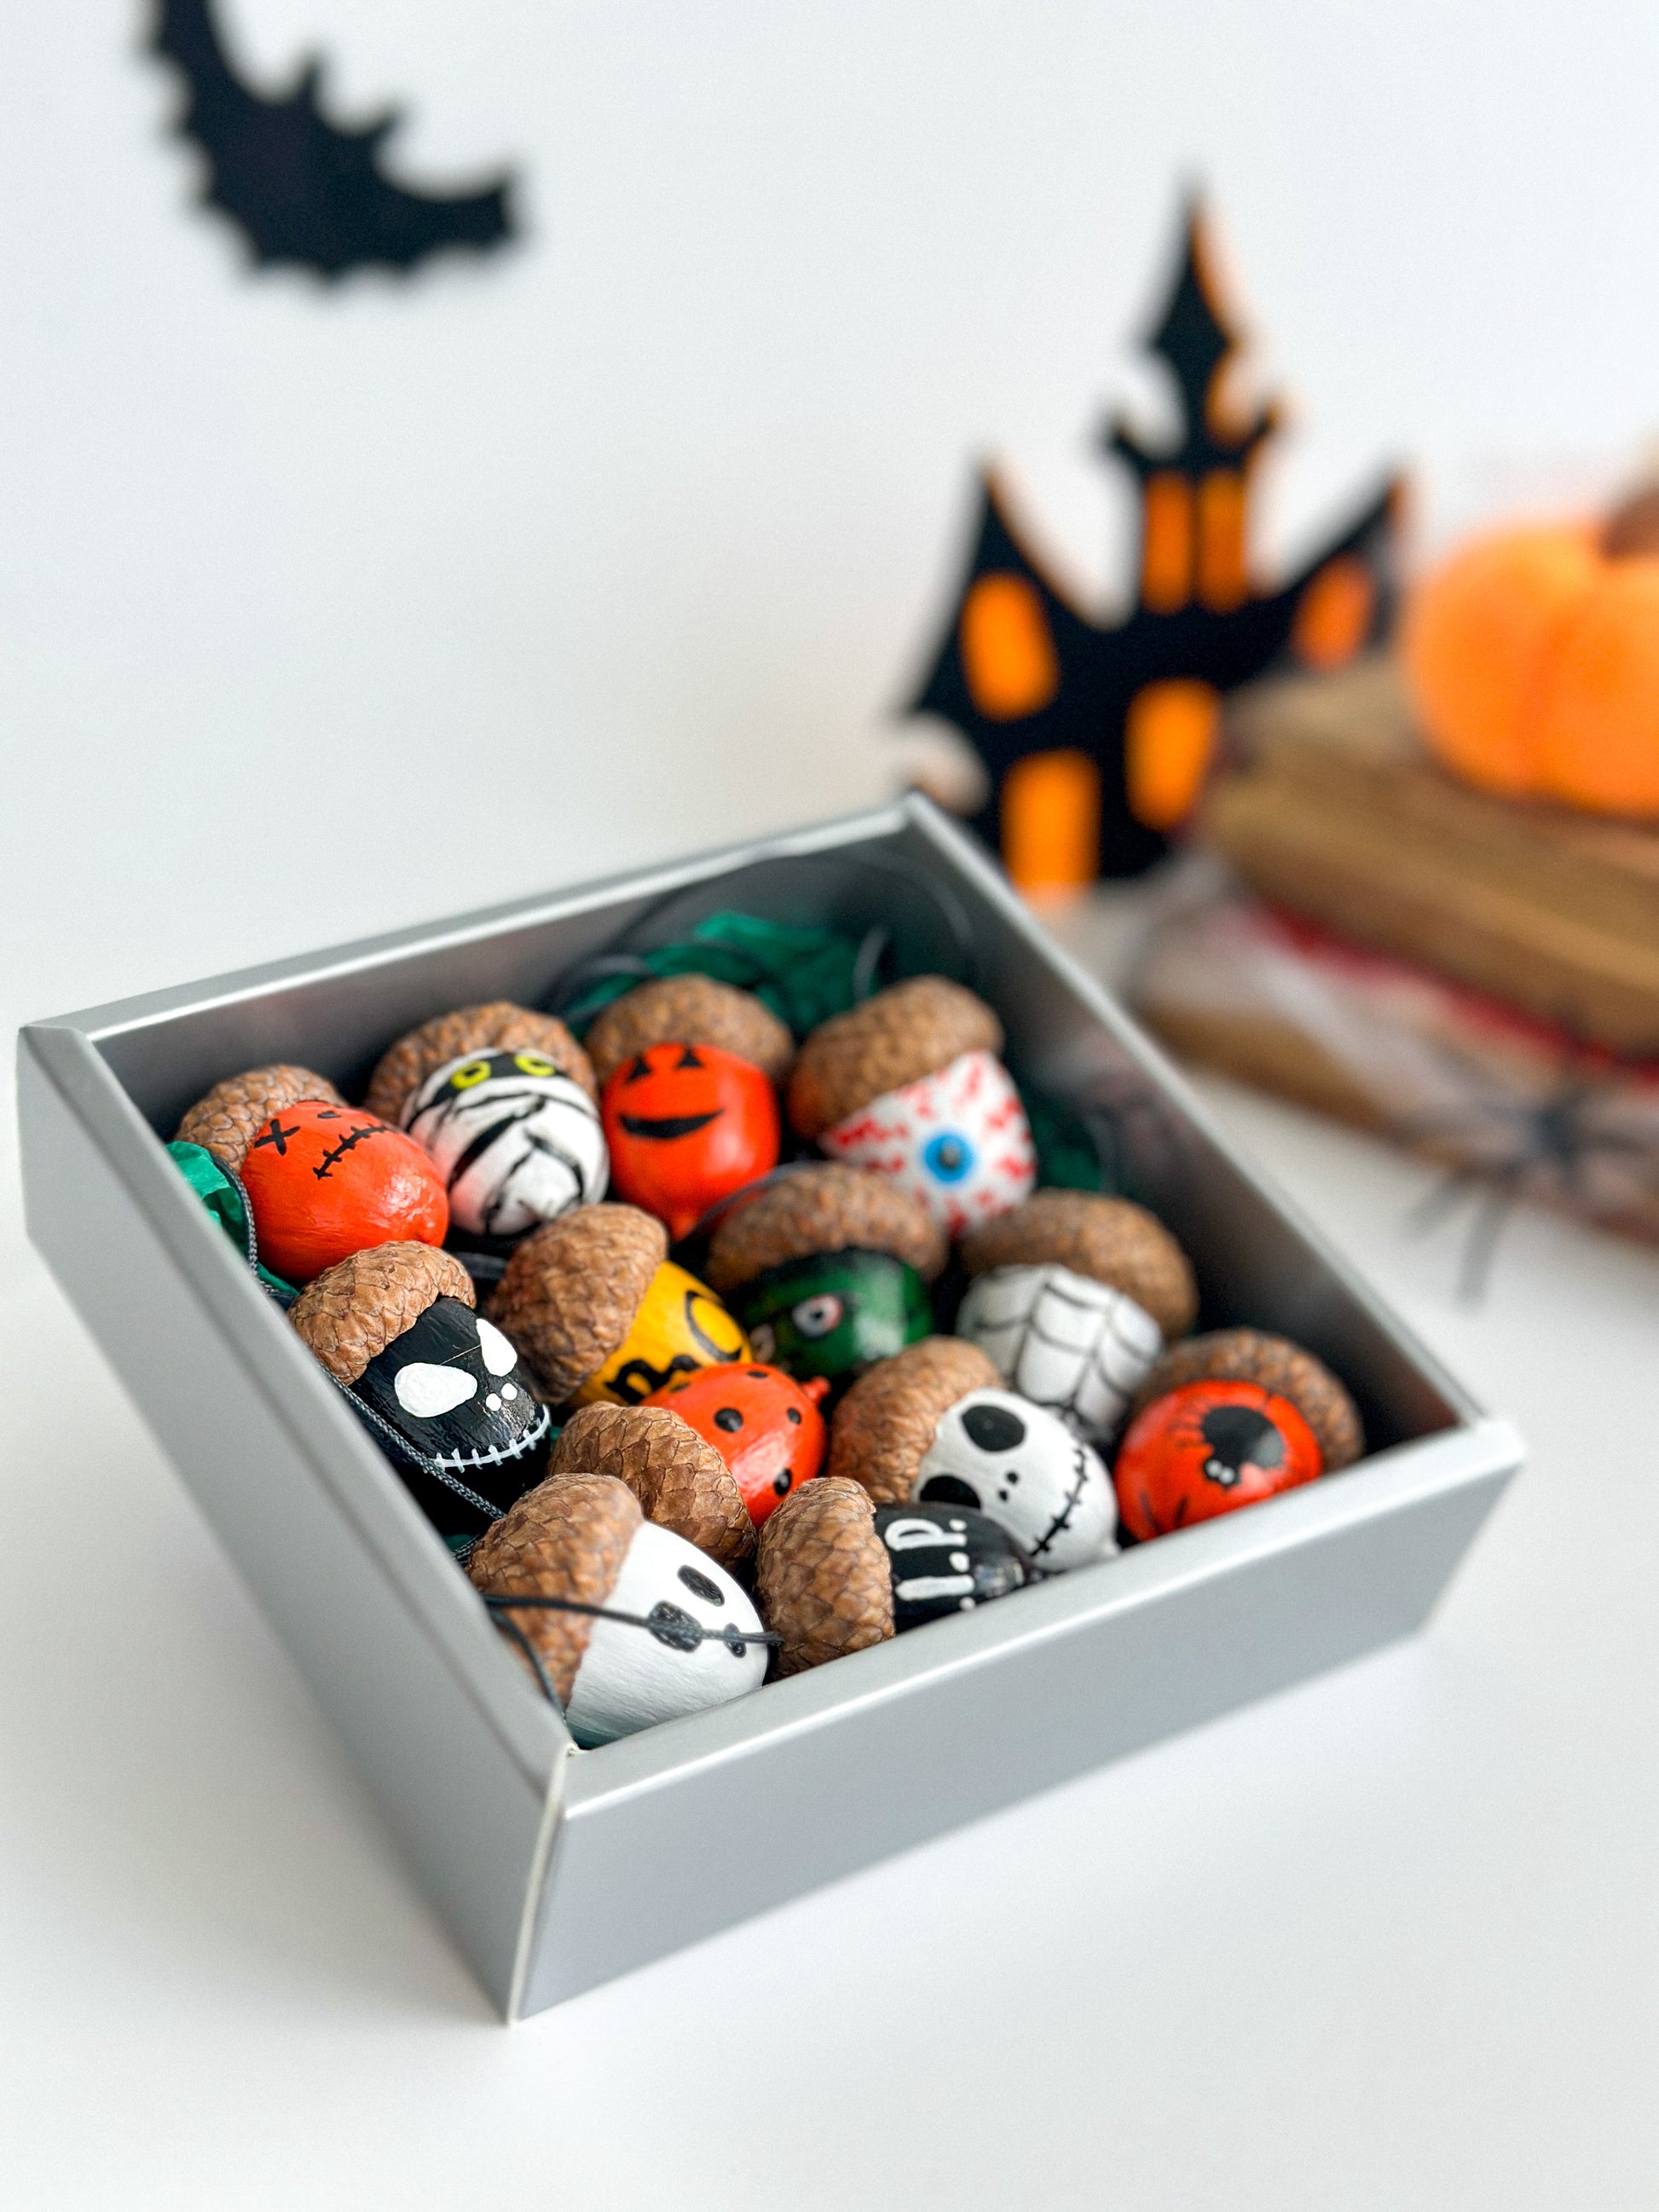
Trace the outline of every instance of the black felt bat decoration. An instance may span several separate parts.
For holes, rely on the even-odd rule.
[[[382,265],[405,271],[434,252],[460,246],[484,250],[498,246],[513,234],[507,176],[481,191],[453,197],[407,191],[380,173],[380,150],[401,118],[394,109],[358,129],[343,128],[327,119],[319,105],[322,64],[310,60],[287,95],[270,100],[248,88],[230,65],[208,0],[158,0],[153,50],[176,64],[186,80],[189,94],[177,128],[202,149],[210,167],[204,199],[228,215],[243,232],[256,264],[301,264],[332,279],[357,266]]]

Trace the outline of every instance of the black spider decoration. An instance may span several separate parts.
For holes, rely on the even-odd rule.
[[[400,120],[395,109],[355,130],[330,122],[320,106],[322,63],[313,58],[289,92],[273,100],[252,90],[237,76],[224,49],[209,0],[158,0],[152,50],[177,64],[189,88],[177,130],[200,146],[209,166],[204,199],[228,216],[243,233],[255,265],[299,264],[332,280],[356,268],[379,265],[405,271],[434,253],[458,246],[485,251],[500,246],[513,234],[508,176],[472,193],[444,197],[410,191],[387,179],[380,167],[380,149]]]

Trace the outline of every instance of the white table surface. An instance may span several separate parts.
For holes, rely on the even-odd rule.
[[[1620,2212],[1659,2203],[1659,1259],[1534,1212],[1516,1218],[1480,1310],[1455,1303],[1455,1237],[1413,1240],[1403,1224],[1425,1171],[1366,1141],[1241,1092],[1210,1086],[1224,1119],[1485,1401],[1520,1420],[1533,1453],[1424,1636],[915,1851],[507,2033],[410,1887],[342,1753],[149,1437],[38,1264],[8,1293],[0,1714],[0,2170],[5,2202],[29,2211],[545,2206],[845,2212],[846,2207],[1081,2206]]]

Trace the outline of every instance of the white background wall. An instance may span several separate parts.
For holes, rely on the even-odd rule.
[[[250,278],[222,221],[192,212],[193,155],[162,134],[178,97],[172,74],[138,51],[149,10],[131,0],[12,10],[0,88],[0,711],[8,785],[0,860],[0,1009],[11,1022],[851,805],[890,786],[890,710],[920,663],[957,559],[970,456],[994,448],[1016,465],[1051,536],[1103,590],[1121,515],[1085,443],[1104,404],[1137,387],[1127,344],[1164,277],[1180,179],[1212,185],[1272,378],[1300,398],[1266,534],[1288,544],[1397,455],[1418,463],[1443,516],[1502,463],[1620,453],[1659,426],[1652,114],[1659,24],[1652,7],[1402,0],[1388,9],[1318,0],[225,0],[249,70],[274,88],[313,46],[328,53],[337,113],[408,101],[397,161],[432,185],[516,162],[527,235],[505,256],[328,289],[295,272]],[[21,1264],[9,1200],[0,1283]]]

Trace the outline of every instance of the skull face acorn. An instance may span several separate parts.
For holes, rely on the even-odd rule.
[[[933,1338],[914,1346],[870,1371],[853,1386],[834,1417],[828,1472],[855,1479],[880,1505],[909,1501],[957,1505],[984,1513],[1005,1528],[1042,1572],[1060,1572],[1091,1563],[1115,1551],[1116,1504],[1099,1456],[1055,1415],[1000,1388],[997,1370],[985,1354],[961,1340]]]
[[[817,1376],[839,1386],[931,1332],[932,1308],[926,1285],[940,1273],[947,1255],[946,1239],[921,1200],[887,1176],[837,1164],[819,1164],[791,1170],[732,1207],[717,1227],[708,1255],[710,1281],[729,1299],[761,1357],[799,1376]]]
[[[755,1606],[718,1563],[670,1529],[647,1519],[629,1487],[614,1475],[572,1474],[550,1477],[515,1504],[481,1539],[469,1556],[465,1573],[529,1647],[579,1746],[592,1747],[732,1699],[759,1687],[767,1670],[768,1650]],[[514,1598],[555,1603],[511,1605]]]
[[[1164,1344],[1192,1326],[1197,1300],[1192,1270],[1179,1246],[1152,1215],[1128,1200],[1078,1191],[1044,1188],[1007,1213],[970,1231],[963,1242],[963,1261],[974,1279],[957,1314],[957,1332],[988,1352],[1008,1387],[1067,1419],[1089,1439],[1103,1443],[1116,1432],[1129,1401]]]
[[[776,1165],[781,1132],[775,1084],[787,1072],[793,1049],[790,1030],[753,995],[696,974],[644,982],[602,1010],[589,1030],[587,1045],[603,1086],[601,1109],[617,1194],[662,1219],[676,1241],[688,1235],[709,1208]]]
[[[1291,1401],[1247,1381],[1206,1380],[1182,1385],[1155,1401],[1130,1424],[1117,1456],[1113,1474],[1126,1527],[1141,1541],[1249,1505],[1319,1478],[1325,1464],[1311,1429]]]
[[[938,976],[918,976],[899,983],[812,1030],[798,1054],[787,1091],[788,1115],[793,1129],[838,1160],[891,1176],[927,1205],[936,1223],[954,1236],[1018,1204],[1033,1189],[1036,1170],[1035,1149],[1019,1097],[997,1055],[1004,1043],[1001,1023],[988,1006],[962,987]]]
[[[574,1206],[604,1196],[609,1165],[598,1112],[594,1074],[585,1053],[558,1019],[505,1001],[462,1009],[428,1023],[398,1041],[379,1063],[368,1095],[372,1109],[403,1127],[429,1154],[446,1184],[453,1227],[469,1236],[509,1240]]]
[[[939,1619],[972,1611],[1023,1586],[1031,1577],[1030,1566],[1006,1530],[983,1515],[960,1507],[876,1507],[862,1486],[845,1477],[821,1478],[787,1500],[761,1529],[756,1587],[763,1618],[780,1638],[779,1674],[794,1674],[871,1646]]]
[[[444,1533],[473,1534],[538,1475],[551,1423],[507,1339],[492,1324],[475,1313],[472,1280],[453,1256],[421,1243],[387,1243],[351,1255],[313,1279],[290,1310],[291,1323],[319,1362],[345,1389],[429,1516]]]
[[[829,1387],[820,1377],[802,1386],[778,1368],[763,1364],[708,1368],[675,1379],[646,1403],[671,1410],[720,1455],[737,1482],[751,1522],[758,1528],[792,1491],[817,1474],[828,1441],[819,1405]]]
[[[678,1375],[708,1365],[750,1359],[746,1335],[710,1289],[665,1258],[668,1237],[662,1224],[633,1206],[606,1202],[569,1212],[530,1233],[512,1252],[491,1305],[491,1317],[520,1350],[551,1402],[638,1404]]]
[[[305,1283],[354,1252],[389,1241],[441,1244],[448,1226],[448,1206],[441,1179],[418,1146],[371,1113],[346,1106],[324,1080],[289,1066],[252,1071],[215,1087],[181,1121],[178,1140],[200,1143],[240,1177],[254,1220],[261,1260],[280,1277]],[[296,1078],[320,1089],[294,1097]]]

